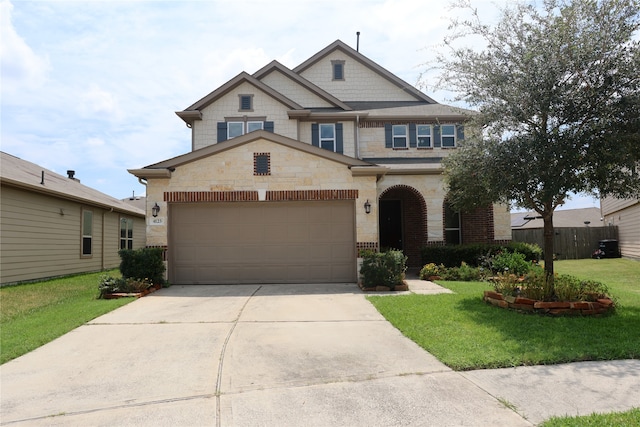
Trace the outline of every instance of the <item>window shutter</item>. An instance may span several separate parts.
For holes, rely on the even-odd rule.
[[[316,147],[319,147],[319,126],[317,123],[313,123],[312,126],[312,145]]]
[[[391,148],[393,147],[392,134],[392,125],[390,124],[385,124],[385,148]]]
[[[272,121],[265,121],[264,124],[264,130],[269,132],[274,133],[274,122]]]
[[[435,125],[434,128],[434,142],[433,146],[436,147],[441,147],[441,136],[440,127],[439,125]]]
[[[227,140],[227,123],[225,122],[218,122],[217,125],[217,142],[219,143]]]
[[[343,124],[341,123],[337,123],[335,124],[336,136],[336,152],[342,154],[343,154]]]
[[[416,124],[414,123],[410,123],[409,126],[409,145],[412,149],[413,148],[417,147],[417,133]]]
[[[456,126],[457,138],[458,141],[460,141],[464,140],[464,125],[460,124]]]

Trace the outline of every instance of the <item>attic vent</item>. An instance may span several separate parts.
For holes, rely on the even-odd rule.
[[[254,175],[259,176],[270,175],[270,153],[254,153]]]
[[[239,95],[239,111],[253,111],[252,100],[253,99],[253,95]]]
[[[67,174],[69,179],[74,179],[75,171],[73,170],[67,170]]]
[[[344,69],[345,61],[343,60],[335,60],[331,61],[332,64],[333,80],[344,81]]]

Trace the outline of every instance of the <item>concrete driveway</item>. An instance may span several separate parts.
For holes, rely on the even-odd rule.
[[[290,285],[174,286],[157,292],[103,316],[26,355],[1,366],[1,425],[23,426],[301,426],[527,426],[532,424],[481,386],[494,380],[453,372],[396,330],[378,313],[355,285]]]

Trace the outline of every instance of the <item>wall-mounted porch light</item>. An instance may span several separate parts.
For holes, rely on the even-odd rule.
[[[160,210],[160,207],[156,202],[152,208],[152,215],[153,217],[157,217]]]
[[[371,211],[371,205],[368,199],[367,200],[364,205],[365,210],[366,214],[369,214]]]

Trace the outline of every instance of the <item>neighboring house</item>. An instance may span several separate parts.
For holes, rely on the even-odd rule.
[[[509,213],[505,206],[490,206],[465,215],[452,211],[446,202],[441,162],[464,139],[464,122],[472,112],[438,103],[341,41],[336,41],[292,70],[275,61],[251,75],[243,72],[176,115],[191,129],[192,152],[130,172],[147,182],[147,213],[157,204],[158,216],[147,223],[147,244],[168,247],[168,279],[173,283],[247,283],[356,282],[359,254],[366,249],[399,248],[409,257],[409,266],[421,265],[420,249],[425,245],[510,241]]]
[[[623,257],[640,260],[640,199],[617,199],[608,197],[601,200],[602,213],[605,225],[618,226],[619,248]]]
[[[555,228],[568,227],[600,227],[605,225],[602,220],[601,212],[600,208],[592,207],[590,208],[555,210],[553,216],[553,224]],[[537,212],[511,212],[511,228],[514,230],[527,229],[544,229],[544,224],[542,218]]]
[[[96,271],[117,267],[120,262],[118,254],[119,248],[140,248],[146,245],[144,210],[140,209],[81,184],[71,170],[66,177],[1,151],[0,178],[1,189],[0,196],[0,284],[6,284],[84,272]]]

